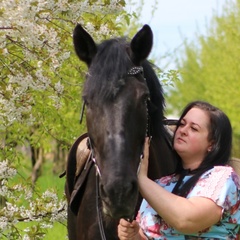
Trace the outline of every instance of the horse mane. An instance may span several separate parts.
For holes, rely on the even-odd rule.
[[[125,78],[126,74],[132,65],[130,58],[128,54],[129,44],[125,38],[117,38],[104,41],[98,46],[98,50],[90,66],[86,82],[84,87],[83,96],[86,96],[92,100],[96,99],[97,102],[110,101],[115,98],[117,94],[125,83]]]
[[[151,134],[158,137],[161,135],[166,134],[166,131],[163,125],[164,113],[165,103],[163,90],[159,80],[154,70],[156,66],[148,61],[146,60],[145,60],[142,65],[143,66],[144,76],[147,82],[148,88],[150,93],[150,97],[151,101],[148,107],[149,108],[150,126]]]

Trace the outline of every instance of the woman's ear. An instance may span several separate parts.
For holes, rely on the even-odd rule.
[[[213,148],[213,142],[211,142],[208,147],[207,150],[207,152],[211,152]]]

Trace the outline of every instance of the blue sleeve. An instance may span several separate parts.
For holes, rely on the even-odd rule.
[[[205,197],[210,199],[216,203],[219,206],[223,208],[223,218],[227,218],[229,222],[236,223],[240,224],[240,211],[239,207],[240,203],[240,179],[238,175],[234,171],[231,167],[225,166],[220,166],[216,167],[203,174],[195,186],[189,194],[188,198],[197,196],[201,197]]]

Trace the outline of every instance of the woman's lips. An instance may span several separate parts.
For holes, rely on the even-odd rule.
[[[185,142],[185,140],[180,137],[178,137],[177,140],[179,142]]]

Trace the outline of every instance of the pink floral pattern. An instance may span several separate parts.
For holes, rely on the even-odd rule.
[[[230,166],[217,166],[203,174],[195,186],[190,192],[187,197],[188,198],[196,196],[211,198],[215,203],[223,208],[223,213],[221,221],[217,224],[203,231],[188,235],[180,233],[167,224],[155,211],[148,203],[144,200],[139,211],[138,217],[137,219],[147,238],[151,240],[192,239],[202,239],[206,240],[223,239],[237,239],[237,235],[240,230],[240,178]],[[157,180],[155,181],[161,186],[170,192],[171,192],[177,181],[176,175],[170,175]],[[186,176],[183,181],[187,181],[191,176]]]

